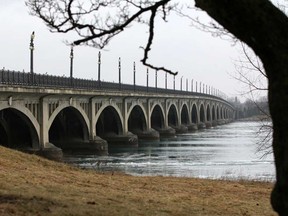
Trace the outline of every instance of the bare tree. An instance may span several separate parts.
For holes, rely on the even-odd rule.
[[[254,99],[254,98],[262,95],[266,95],[268,91],[267,80],[267,76],[263,67],[263,65],[260,59],[253,53],[251,51],[245,44],[241,43],[241,49],[240,53],[239,58],[237,61],[236,59],[234,64],[235,68],[235,75],[232,75],[235,79],[244,84],[245,89],[240,92],[244,97],[246,94],[249,99],[251,98]]]
[[[273,127],[271,123],[271,118],[270,114],[269,109],[267,109],[268,104],[268,100],[266,96],[268,92],[267,79],[266,75],[265,70],[261,61],[245,44],[241,43],[241,49],[239,59],[235,61],[235,74],[232,76],[241,83],[243,84],[243,88],[241,90],[241,95],[246,98],[246,102],[238,105],[238,109],[242,109],[242,112],[245,112],[243,116],[245,118],[253,116],[253,119],[258,118],[257,120],[261,121],[259,129],[257,135],[259,139],[257,142],[257,152],[262,154],[262,158],[272,153],[272,143],[271,145],[273,131]]]
[[[273,124],[273,150],[276,168],[276,183],[271,196],[271,202],[273,207],[281,216],[288,215],[288,135],[287,131],[288,119],[288,57],[287,53],[288,49],[288,17],[268,0],[195,0],[197,7],[205,11],[214,19],[225,28],[225,32],[229,32],[248,45],[262,61],[268,80],[268,90],[269,106]],[[173,7],[172,0],[92,0],[88,1],[80,0],[27,0],[27,4],[30,9],[32,14],[41,18],[48,26],[51,30],[64,33],[72,31],[77,32],[80,38],[73,43],[76,45],[84,44],[102,48],[114,37],[134,22],[148,23],[149,34],[146,46],[144,48],[144,56],[142,60],[143,64],[158,70],[163,70],[171,73],[175,73],[163,67],[157,67],[147,63],[148,58],[148,54],[151,49],[154,35],[155,18],[160,15],[165,21],[167,16]],[[113,11],[114,15],[110,15]]]
[[[197,6],[204,10],[238,38],[252,48],[262,61],[265,69],[268,80],[268,90],[269,106],[273,124],[273,150],[276,167],[276,183],[272,193],[271,200],[272,205],[279,215],[288,215],[288,163],[286,162],[288,157],[288,135],[286,127],[288,123],[287,113],[288,111],[288,97],[287,93],[288,83],[286,80],[288,79],[287,64],[288,57],[287,53],[288,43],[287,36],[288,20],[286,15],[269,1],[263,0],[256,0],[252,1],[244,0],[235,1],[231,4],[224,0],[217,1],[209,0],[197,0]]]

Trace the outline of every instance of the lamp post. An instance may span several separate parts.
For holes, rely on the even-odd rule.
[[[101,75],[101,53],[99,50],[98,57],[98,84],[99,88],[101,84],[101,79],[100,81]]]
[[[188,78],[186,78],[186,90],[188,93]]]
[[[193,78],[191,81],[191,92],[193,92]]]
[[[136,66],[134,61],[133,66],[133,78],[134,76],[133,80],[134,86],[134,91],[136,91]]]
[[[197,80],[196,82],[196,93],[197,91]]]
[[[199,87],[200,91],[199,91],[201,94],[201,87],[202,89],[201,81],[199,86],[200,88]]]
[[[121,58],[119,57],[118,61],[118,65],[119,77],[119,90],[121,90]]]
[[[146,77],[147,81],[146,79],[147,84],[146,82],[147,89],[147,93],[148,92],[149,84],[149,69],[147,67],[147,72]]]
[[[155,87],[157,92],[157,86],[158,80],[157,79],[158,73],[157,75],[157,70],[155,70]]]
[[[183,77],[182,75],[180,82],[180,89],[182,92],[182,81]]]
[[[70,56],[70,85],[73,86],[73,62],[74,54],[73,45],[71,45]]]
[[[165,89],[167,89],[167,71],[165,74]]]
[[[175,91],[175,77],[176,75],[174,73],[173,77],[174,75],[173,80],[173,88]]]
[[[205,90],[205,84],[203,82],[203,89],[202,93],[206,93],[204,92]]]
[[[34,61],[33,63],[34,59],[33,53],[34,51],[34,41],[35,35],[34,31],[33,31],[30,38],[30,71],[31,79],[31,83],[34,83]]]

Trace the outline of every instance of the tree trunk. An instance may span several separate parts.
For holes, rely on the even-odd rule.
[[[275,211],[282,216],[288,216],[288,20],[287,16],[278,9],[268,0],[214,0],[195,0],[196,6],[207,12],[213,18],[229,31],[236,37],[252,48],[262,61],[268,78],[268,92],[269,104],[273,125],[273,147],[276,169],[276,183],[271,196],[271,203]]]

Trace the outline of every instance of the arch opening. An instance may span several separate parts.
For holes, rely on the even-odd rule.
[[[80,143],[84,141],[87,141],[89,137],[88,128],[83,117],[80,112],[76,109],[72,107],[66,107],[58,113],[58,114],[55,118],[49,130],[49,141],[58,147],[65,149],[72,147],[74,143]]]
[[[206,113],[207,121],[210,122],[211,120],[211,112],[210,107],[211,106],[207,105]]]
[[[205,122],[205,113],[203,104],[201,104],[200,109],[200,122]]]
[[[193,104],[192,109],[192,113],[191,117],[192,123],[197,124],[198,122],[198,116],[197,109],[195,104]]]
[[[137,134],[139,133],[147,130],[147,126],[144,113],[143,112],[143,111],[139,105],[136,105],[132,110],[129,116],[128,121],[128,131],[132,132],[133,133]]]
[[[8,108],[0,111],[0,145],[11,148],[18,149],[28,149],[35,148],[33,149],[39,148],[39,139],[36,130],[31,121],[26,115],[16,109],[12,108]]]
[[[174,104],[172,104],[169,109],[168,116],[168,126],[176,127],[178,124],[178,118],[176,108]]]
[[[152,128],[158,130],[156,129],[160,129],[164,128],[164,116],[162,111],[159,105],[156,105],[153,110],[151,116],[151,126]]]
[[[212,121],[215,121],[216,120],[215,107],[213,105],[212,110]]]
[[[181,113],[181,124],[186,125],[190,124],[189,123],[189,118],[188,109],[186,105],[185,104],[182,108]]]
[[[106,137],[112,136],[119,135],[123,134],[123,130],[120,117],[114,107],[110,106],[108,106],[102,111],[97,121],[96,126],[96,134],[103,139]]]
[[[217,105],[216,112],[217,120],[221,119],[220,118],[219,111],[220,113],[219,107]]]

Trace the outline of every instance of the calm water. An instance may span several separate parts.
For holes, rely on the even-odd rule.
[[[83,155],[65,155],[65,161],[81,167],[90,168],[103,171],[119,171],[134,175],[155,175],[168,176],[189,177],[243,179],[274,180],[275,174],[272,154],[262,158],[263,152],[257,153],[257,144],[265,134],[258,135],[260,122],[236,122],[230,124],[186,134],[179,135],[175,138],[157,142],[141,143],[138,148],[126,149],[115,149],[107,156]]]

